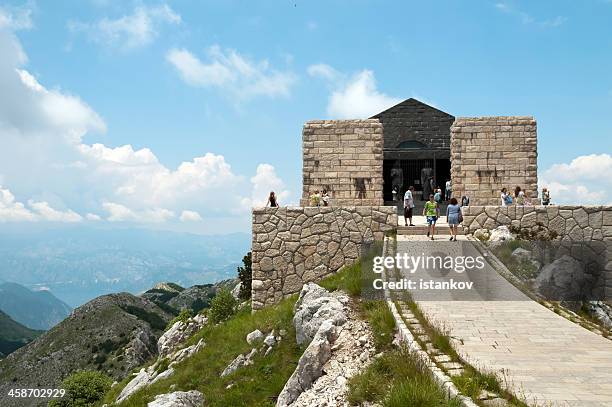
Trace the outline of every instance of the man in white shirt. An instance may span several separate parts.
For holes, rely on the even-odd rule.
[[[445,184],[445,200],[450,200],[452,191],[451,181],[449,180],[447,180]]]
[[[404,212],[405,226],[408,226],[408,219],[410,222],[410,226],[414,226],[412,222],[412,215],[414,206],[414,200],[413,195],[414,187],[410,186],[406,191],[404,197]]]

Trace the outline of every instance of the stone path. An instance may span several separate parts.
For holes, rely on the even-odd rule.
[[[612,342],[585,329],[561,317],[537,303],[527,299],[520,292],[488,266],[485,279],[495,290],[474,294],[489,300],[450,301],[454,296],[449,294],[443,301],[439,298],[429,299],[421,293],[417,293],[419,306],[432,322],[448,331],[453,338],[458,352],[471,364],[482,369],[501,373],[514,393],[525,398],[530,405],[545,406],[612,406]],[[398,236],[398,253],[418,255],[427,250],[443,253],[451,250],[446,242],[426,242],[422,236]],[[459,243],[466,252],[471,244],[461,235]],[[444,279],[439,273],[431,273],[435,279]],[[473,280],[473,276],[465,276],[464,280]],[[509,296],[513,300],[503,300]]]

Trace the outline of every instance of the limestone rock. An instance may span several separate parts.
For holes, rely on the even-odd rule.
[[[514,238],[510,231],[508,227],[504,225],[502,225],[492,230],[490,235],[489,242],[501,242],[514,240]]]
[[[160,337],[157,344],[159,356],[164,357],[174,352],[179,346],[182,343],[202,328],[207,322],[207,318],[200,314],[199,314],[185,321],[177,321],[174,325]]]
[[[148,407],[200,407],[204,402],[204,397],[202,393],[196,390],[192,390],[187,392],[178,391],[165,394],[157,395],[153,401],[147,404]]]
[[[249,353],[245,355],[241,354],[236,357],[223,371],[220,376],[223,377],[233,373],[243,366],[247,366],[253,363],[252,359],[257,352],[257,350],[253,348]]]
[[[594,277],[584,272],[584,268],[580,262],[568,255],[564,255],[551,263],[543,267],[535,282],[535,287],[546,299],[554,301],[579,301],[589,296],[593,288],[594,282]]]
[[[335,340],[336,332],[336,327],[333,320],[325,320],[321,325],[315,336],[298,362],[298,365],[279,395],[276,406],[281,407],[289,406],[304,390],[308,389],[311,385],[322,373],[324,364],[328,361],[331,355],[331,343]]]
[[[116,401],[117,405],[122,402],[128,398],[134,393],[148,385],[152,377],[152,373],[149,373],[147,369],[142,368],[139,372],[124,388],[119,395]]]
[[[299,345],[310,341],[315,335],[323,321],[330,320],[336,325],[341,325],[346,321],[346,317],[343,304],[323,288],[315,284],[307,284],[303,289],[299,299],[293,320],[296,331],[296,340]]]
[[[232,296],[236,299],[239,299],[240,290],[241,290],[242,283],[237,283],[231,291]]]
[[[489,240],[490,236],[490,232],[488,229],[480,228],[473,233],[474,238],[475,238],[481,241],[485,241]]]
[[[251,345],[262,338],[263,338],[263,333],[258,329],[255,330],[251,332],[246,336],[246,340],[249,345]]]
[[[264,340],[264,342],[267,346],[271,347],[276,344],[276,340],[274,335],[274,331],[272,331],[269,335],[268,334]]]

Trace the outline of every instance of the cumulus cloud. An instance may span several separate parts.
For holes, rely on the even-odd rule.
[[[48,221],[57,222],[67,222],[69,223],[80,222],[83,220],[82,216],[71,210],[63,211],[57,210],[53,208],[46,202],[37,202],[29,199],[28,204],[32,209],[37,214],[40,219]]]
[[[331,66],[327,64],[323,63],[318,63],[320,64],[315,64],[311,65],[307,68],[307,72],[310,76],[322,78],[329,81],[334,81],[344,76],[338,71]]]
[[[171,49],[166,55],[166,59],[178,72],[183,81],[191,86],[207,88],[218,88],[231,93],[234,98],[245,100],[258,96],[277,97],[288,97],[296,80],[295,75],[288,71],[280,71],[272,68],[267,60],[256,62],[250,60],[233,49],[223,49],[216,44],[207,49],[207,61],[203,61],[186,49]]]
[[[15,196],[11,192],[11,191],[0,186],[0,222],[13,221],[34,221],[36,219],[33,213],[25,207],[23,203],[16,201]]]
[[[612,178],[603,174],[612,174],[612,156],[608,154],[592,154],[577,157],[568,163],[554,164],[540,175],[540,188],[545,187],[549,188],[553,202],[560,204],[612,204]]]
[[[90,144],[83,142],[85,134],[106,132],[106,124],[96,112],[76,95],[71,95],[62,90],[47,88],[25,69],[27,58],[17,37],[9,30],[0,30],[0,114],[0,198],[0,221],[43,221],[66,222],[98,221],[152,223],[169,222],[198,222],[204,216],[214,224],[214,220],[244,216],[254,198],[265,202],[269,188],[275,188],[284,201],[286,195],[282,182],[271,167],[261,166],[251,183],[248,176],[236,174],[223,156],[211,153],[202,154],[173,167],[164,165],[150,148],[127,145],[112,147],[100,143]]]
[[[254,207],[266,206],[270,191],[274,191],[278,201],[282,205],[289,205],[290,191],[286,189],[285,185],[281,178],[276,174],[276,170],[272,165],[265,163],[258,165],[255,175],[250,179],[252,186],[252,194],[250,198],[243,198],[242,205],[247,208]]]
[[[373,72],[369,70],[364,70],[351,77],[344,85],[333,91],[330,97],[327,109],[328,115],[335,119],[367,118],[388,108],[400,102],[401,99],[389,96],[383,93],[378,90]]]
[[[69,30],[75,33],[84,33],[94,42],[110,47],[116,47],[127,50],[148,45],[159,35],[160,26],[167,24],[180,24],[182,20],[180,15],[166,4],[155,6],[139,6],[134,9],[132,13],[114,19],[104,18],[95,22],[87,22],[73,21],[68,23]]]
[[[179,219],[183,222],[199,222],[203,220],[200,214],[196,211],[184,210],[181,214]]]

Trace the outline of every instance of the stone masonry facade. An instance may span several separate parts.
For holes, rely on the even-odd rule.
[[[332,206],[376,206],[383,205],[383,138],[382,124],[375,118],[365,120],[320,120],[307,122],[303,129],[303,190],[301,206],[310,206],[309,197],[317,190],[328,190]]]
[[[305,283],[319,280],[356,261],[361,256],[362,243],[383,240],[385,232],[395,230],[397,226],[396,207],[374,206],[354,207],[255,208],[252,214],[252,308],[256,310],[279,301],[285,296],[299,292]]]
[[[537,125],[533,117],[480,117],[478,118],[458,118],[451,128],[451,178],[453,189],[453,196],[459,199],[464,195],[468,196],[472,205],[500,205],[500,189],[504,187],[512,192],[516,186],[520,186],[528,198],[534,202],[537,198]]]

